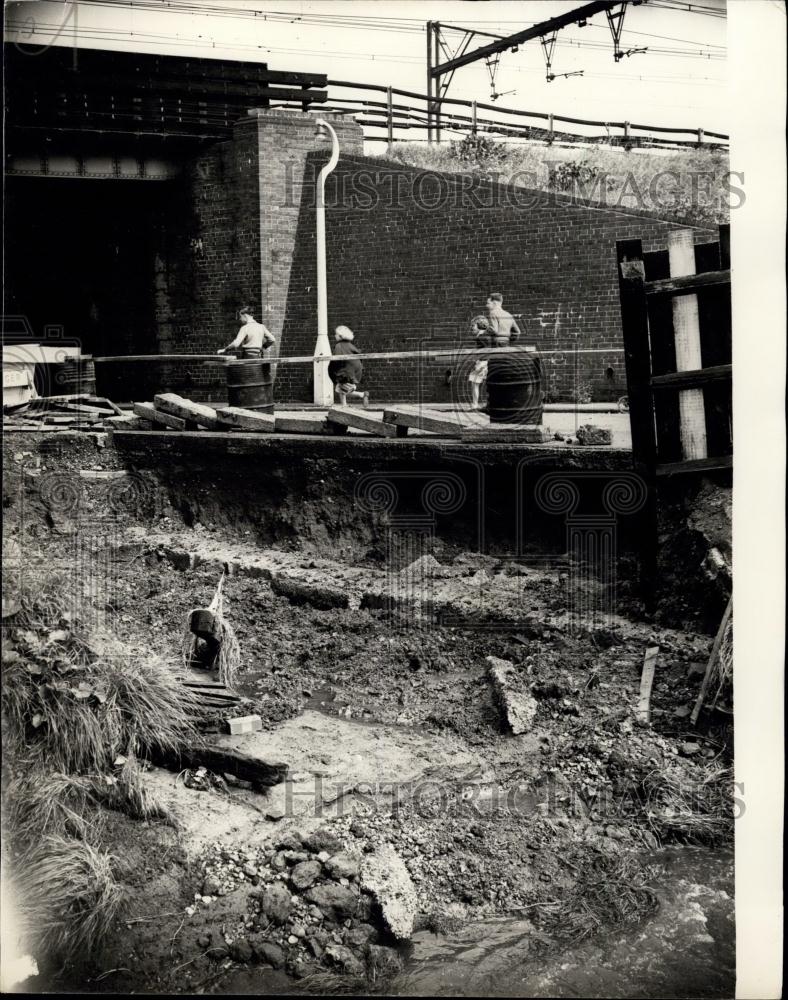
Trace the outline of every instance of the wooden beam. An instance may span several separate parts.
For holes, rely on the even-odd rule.
[[[714,665],[719,655],[720,649],[732,611],[732,596],[728,601],[720,626],[716,634],[711,653],[708,662],[699,694],[689,720],[692,725],[696,724],[707,693],[713,671]]]
[[[503,442],[517,442],[539,444],[546,444],[554,440],[554,436],[550,429],[540,425],[520,425],[490,424],[489,426],[473,427],[463,427],[461,433],[461,441],[466,442],[486,442],[490,441]]]
[[[733,455],[726,455],[693,460],[687,460],[679,462],[661,464],[656,467],[656,474],[660,477],[665,477],[677,475],[718,470],[732,469]]]
[[[239,407],[231,407],[227,406],[216,410],[218,422],[224,427],[238,428],[238,429],[272,433],[275,428],[275,415]]]
[[[320,435],[325,434],[325,421],[322,416],[318,419],[313,419],[302,417],[287,417],[276,415],[274,428],[275,432]]]
[[[385,409],[383,417],[384,421],[399,427],[411,428],[448,437],[461,438],[463,426],[454,418],[437,411],[431,411],[418,406],[398,406]]]
[[[157,394],[154,398],[155,409],[174,415],[186,421],[196,423],[211,430],[219,430],[221,427],[214,408],[189,400],[172,393]]]
[[[662,389],[673,389],[697,387],[713,382],[728,380],[732,377],[732,364],[726,364],[693,370],[683,371],[651,377],[651,388]]]
[[[705,272],[698,274],[671,277],[645,283],[645,290],[647,295],[680,295],[692,293],[706,288],[731,284],[731,270],[727,270]]]
[[[661,648],[657,646],[647,647],[644,659],[636,717],[638,722],[643,725],[647,725],[650,721],[651,713],[650,702],[655,672],[657,657]]]
[[[650,471],[656,463],[657,449],[653,396],[651,389],[651,357],[647,300],[644,287],[645,269],[641,240],[617,240],[617,255],[619,290],[633,455],[636,464],[641,462]]]
[[[134,414],[152,423],[159,424],[170,428],[174,430],[184,430],[186,427],[187,420],[156,408],[152,403],[146,402],[133,402],[133,409]]]
[[[375,415],[349,407],[333,406],[327,412],[326,419],[330,422],[339,426],[352,427],[374,435],[389,437],[396,437],[396,427],[384,421],[382,416]]]

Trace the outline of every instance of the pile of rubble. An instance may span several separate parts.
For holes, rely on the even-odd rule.
[[[256,962],[303,977],[323,967],[362,976],[368,966],[399,968],[399,957],[393,945],[412,936],[416,912],[416,893],[404,864],[391,847],[366,848],[365,852],[347,849],[347,843],[326,826],[307,836],[291,832],[258,849],[235,850],[216,845],[205,863],[201,887],[186,912],[191,917],[199,907],[209,907],[217,898],[246,887],[249,913],[234,927],[226,927],[220,941],[215,931],[205,932],[197,941],[211,959],[219,962],[228,956],[239,962]]]

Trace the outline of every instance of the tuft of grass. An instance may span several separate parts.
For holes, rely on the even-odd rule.
[[[633,855],[611,856],[592,848],[590,853],[578,860],[575,879],[570,890],[538,912],[540,928],[557,940],[575,943],[591,936],[600,930],[639,921],[656,912],[659,907],[659,901],[652,884],[657,874],[657,867],[645,865]]]
[[[103,773],[111,770],[114,760],[130,746],[137,753],[156,747],[173,752],[188,738],[195,738],[198,709],[193,695],[185,688],[165,662],[151,655],[131,653],[109,634],[85,629],[58,607],[56,597],[44,589],[40,592],[22,591],[22,608],[9,631],[3,654],[2,704],[8,742],[17,758],[36,768],[67,774]]]
[[[699,766],[695,774],[685,771],[651,770],[639,781],[638,794],[645,818],[651,830],[661,843],[677,842],[712,846],[730,838],[732,834],[734,813],[733,776],[730,767],[712,763],[705,766]]]
[[[466,172],[527,188],[567,194],[584,201],[602,201],[607,205],[621,210],[642,209],[666,218],[692,225],[715,227],[729,219],[729,159],[727,151],[702,149],[681,151],[631,150],[599,144],[573,148],[557,148],[538,144],[488,143],[476,153],[459,142],[434,145],[402,142],[394,145],[392,158],[415,168],[452,172]]]
[[[101,944],[121,913],[125,900],[125,892],[116,880],[113,869],[118,859],[85,841],[50,833],[33,847],[24,864],[18,867],[16,879],[19,895],[20,916],[36,939],[41,954],[56,956],[66,961],[82,955],[89,955]]]

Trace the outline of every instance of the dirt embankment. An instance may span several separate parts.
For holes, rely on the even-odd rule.
[[[64,460],[57,447],[15,460],[9,473],[10,555],[25,572],[81,557],[89,606],[128,648],[153,650],[178,670],[186,615],[210,601],[225,562],[224,612],[236,632],[242,653],[234,714],[259,713],[264,731],[241,737],[224,736],[222,712],[203,720],[212,745],[288,764],[287,780],[262,792],[229,775],[147,768],[143,778],[167,818],[142,822],[112,812],[103,830],[104,846],[113,852],[127,903],[104,947],[59,981],[95,990],[219,991],[244,969],[259,991],[325,989],[327,974],[380,989],[408,956],[363,872],[368,860],[393,849],[402,865],[413,926],[444,934],[471,921],[517,915],[545,955],[602,929],[650,918],[660,903],[658,850],[663,844],[722,843],[731,837],[730,716],[718,713],[691,727],[687,721],[710,647],[709,635],[664,629],[628,613],[583,618],[566,600],[571,567],[548,568],[439,546],[412,571],[322,554],[261,545],[256,529],[182,518],[169,490],[146,508],[112,453],[87,442]],[[508,732],[486,670],[490,654],[508,662],[514,688],[536,701],[530,729],[518,736]],[[635,713],[645,647],[661,647],[649,725],[637,725]],[[585,580],[583,609],[607,608],[598,581]],[[50,473],[65,474],[60,494],[40,487]],[[77,475],[79,502],[65,488]],[[79,473],[119,472],[103,479]],[[84,559],[101,551],[111,559]]]

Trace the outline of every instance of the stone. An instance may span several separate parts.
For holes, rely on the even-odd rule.
[[[587,424],[579,427],[576,433],[577,440],[580,445],[589,446],[610,445],[612,440],[610,428],[602,428],[591,424]]]
[[[302,861],[293,868],[291,874],[291,884],[300,891],[304,891],[313,885],[320,876],[322,871],[321,864],[317,861]]]
[[[538,705],[537,701],[529,692],[519,691],[513,686],[516,681],[517,674],[513,662],[489,655],[486,659],[487,665],[487,673],[493,689],[493,694],[506,727],[512,734],[517,735],[527,732],[532,728]]]
[[[287,867],[287,859],[284,851],[279,851],[274,857],[271,862],[271,867],[277,871],[284,871]]]
[[[320,941],[313,937],[307,939],[307,946],[315,958],[320,959],[324,953],[324,948]]]
[[[395,949],[375,944],[369,944],[366,949],[366,956],[367,968],[373,982],[377,980],[386,981],[403,970],[404,964],[402,957]]]
[[[285,954],[282,948],[278,945],[269,941],[265,941],[255,946],[255,954],[258,960],[266,962],[276,969],[280,968],[284,965],[285,959]]]
[[[357,905],[358,897],[351,889],[331,883],[325,883],[312,887],[307,894],[307,900],[319,906],[325,917],[338,922],[354,915]]]
[[[364,858],[360,876],[362,888],[373,896],[380,907],[385,925],[396,938],[403,940],[411,938],[417,909],[417,901],[415,888],[404,861],[390,845],[383,845]]]
[[[276,841],[275,846],[278,850],[286,851],[290,850],[295,851],[301,851],[303,844],[301,836],[297,832],[293,831],[285,835]]]
[[[210,946],[211,940],[210,936],[206,935],[201,935],[203,936],[198,937],[197,942],[198,946],[204,949],[208,948]]]
[[[314,853],[325,851],[332,855],[341,851],[343,847],[341,839],[334,833],[329,828],[323,827],[312,833],[306,840],[306,846]]]
[[[236,961],[245,962],[251,961],[253,954],[253,950],[252,946],[246,938],[240,938],[234,941],[230,948],[230,954]]]
[[[329,944],[325,950],[325,958],[329,959],[332,963],[340,967],[344,972],[354,974],[362,974],[364,970],[363,964],[352,952],[348,947],[340,944]]]
[[[281,925],[285,923],[290,914],[292,908],[291,895],[283,885],[274,885],[266,889],[262,902],[262,912],[274,922]]]
[[[325,868],[329,875],[336,880],[345,879],[352,879],[357,877],[360,870],[360,858],[345,852],[341,852],[330,857],[325,863]]]
[[[349,930],[345,935],[346,943],[351,946],[358,947],[365,945],[368,941],[377,939],[377,931],[371,924],[365,923],[360,923],[359,925]]]
[[[216,877],[210,875],[205,877],[203,882],[201,895],[206,896],[212,896],[217,895],[221,887],[220,883]]]

